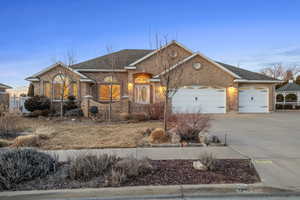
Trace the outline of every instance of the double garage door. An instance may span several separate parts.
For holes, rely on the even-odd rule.
[[[199,113],[197,112],[206,113],[226,113],[226,88],[215,88],[196,86],[192,86],[190,87],[180,88],[175,94],[172,99],[172,106],[173,112],[180,113]]]
[[[172,108],[173,112],[178,113],[199,113],[197,112],[206,113],[226,113],[226,88],[216,88],[197,86],[191,86],[178,89],[172,99]],[[260,88],[250,87],[248,88],[239,88],[239,112],[244,113],[263,113],[268,112],[268,88]]]

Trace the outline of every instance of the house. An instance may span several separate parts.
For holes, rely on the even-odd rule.
[[[123,112],[130,112],[132,104],[150,104],[163,101],[163,97],[162,92],[164,87],[161,83],[160,76],[164,73],[162,68],[157,65],[158,56],[163,52],[164,58],[174,64],[170,69],[177,68],[182,68],[182,74],[180,77],[180,87],[172,98],[171,101],[173,111],[180,112],[223,113],[233,112],[248,113],[266,113],[274,110],[275,87],[280,81],[261,74],[243,69],[213,60],[200,53],[194,52],[176,41],[172,41],[161,48],[154,50],[130,49],[126,49],[102,56],[76,64],[68,66],[60,62],[50,66],[26,79],[34,85],[34,91],[35,95],[44,95],[56,101],[60,99],[60,92],[64,86],[61,76],[62,70],[67,70],[67,74],[70,78],[68,81],[68,86],[63,89],[65,94],[76,96],[82,103],[82,107],[86,109],[87,103],[85,99],[90,98],[87,105],[105,106],[111,97],[114,102],[113,106],[116,111]]]
[[[7,108],[9,105],[9,95],[6,91],[7,89],[11,89],[11,87],[7,85],[0,83],[0,111],[1,113],[1,108],[3,105]]]

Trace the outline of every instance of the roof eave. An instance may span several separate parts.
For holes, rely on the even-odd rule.
[[[285,81],[277,80],[255,80],[239,79],[235,79],[234,82],[241,83],[282,83]]]

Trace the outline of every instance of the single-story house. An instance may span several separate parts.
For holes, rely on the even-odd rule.
[[[5,105],[3,106],[8,107],[9,105],[9,94],[5,91],[8,89],[9,89],[13,88],[9,86],[4,84],[0,83],[0,105]]]
[[[164,86],[161,81],[161,75],[169,72],[159,65],[157,61],[163,59],[162,63],[168,63],[171,69],[182,69],[182,75],[174,81],[180,81],[180,86],[177,91],[171,99],[171,106],[174,112],[184,112],[221,113],[235,112],[246,113],[266,113],[274,110],[275,98],[275,87],[280,81],[264,75],[220,62],[215,61],[198,52],[194,52],[176,41],[172,41],[166,45],[156,50],[132,49],[126,49],[95,58],[79,63],[72,65],[66,65],[60,62],[54,64],[31,76],[25,79],[34,84],[34,91],[35,95],[43,95],[47,96],[55,101],[60,99],[59,92],[63,86],[62,76],[62,72],[67,70],[68,83],[65,89],[65,94],[76,96],[78,100],[84,102],[85,97],[89,96],[92,100],[100,105],[105,105],[112,98],[114,102],[115,110],[122,112],[130,112],[130,105],[135,104],[151,104],[164,101],[162,93]]]

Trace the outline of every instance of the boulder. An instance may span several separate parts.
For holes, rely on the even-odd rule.
[[[197,170],[203,171],[207,171],[207,167],[204,165],[199,161],[194,161],[193,164],[193,168]]]
[[[177,128],[174,128],[170,129],[167,133],[167,134],[171,139],[171,143],[174,144],[179,144],[181,140],[181,138],[177,133]]]
[[[200,144],[206,144],[207,142],[207,134],[202,132],[201,131],[198,135],[198,139]]]
[[[150,143],[165,143],[169,141],[169,137],[166,134],[164,130],[160,128],[157,128],[153,130],[150,135],[149,138]]]

